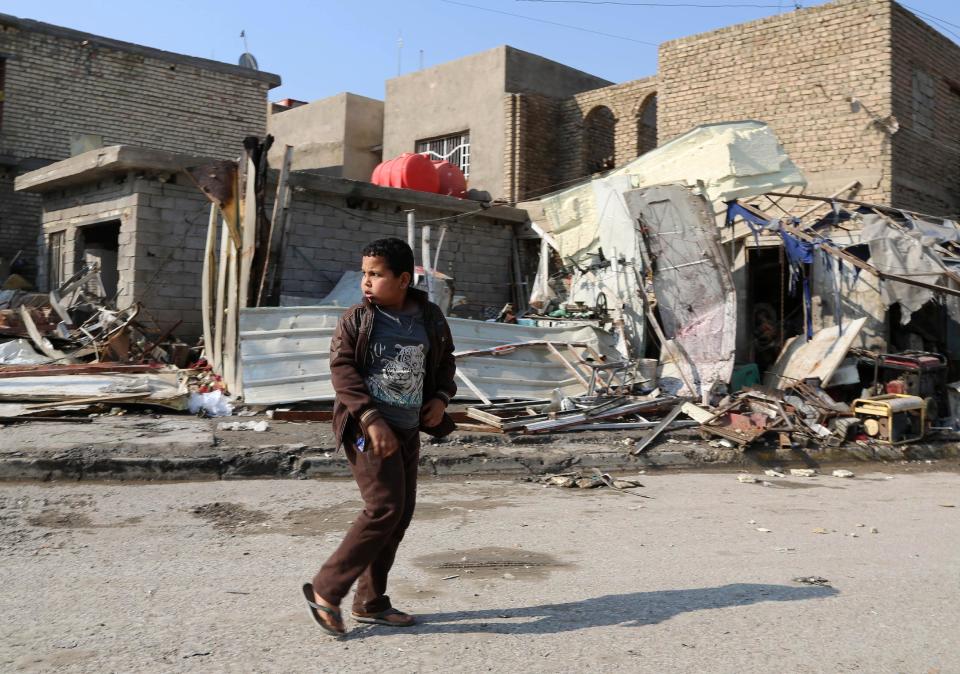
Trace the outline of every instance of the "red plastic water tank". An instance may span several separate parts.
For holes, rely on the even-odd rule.
[[[405,153],[397,157],[381,163],[374,170],[371,180],[374,184],[384,186],[436,193],[440,185],[440,179],[436,169],[431,161],[425,155],[410,153]]]
[[[435,167],[439,177],[439,183],[438,194],[454,196],[460,198],[464,198],[466,194],[466,180],[462,171],[455,165],[445,160],[433,160],[432,162]]]

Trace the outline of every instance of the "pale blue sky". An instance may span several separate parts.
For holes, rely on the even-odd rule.
[[[656,73],[656,43],[790,10],[795,4],[787,0],[661,0],[670,4],[759,5],[763,6],[710,8],[633,6],[521,0],[319,0],[237,0],[214,2],[207,0],[167,0],[160,2],[121,0],[1,0],[0,11],[162,49],[235,63],[244,48],[239,32],[246,30],[249,49],[257,58],[261,69],[280,74],[284,83],[270,94],[272,100],[288,97],[309,101],[346,91],[382,99],[385,80],[397,74],[397,41],[402,35],[401,68],[404,73],[419,69],[421,49],[426,67],[506,43],[561,62],[617,83]],[[960,44],[960,3],[956,0],[911,0],[905,5],[934,16],[946,24],[923,18]],[[802,6],[822,5],[822,1],[802,1]],[[553,24],[567,24],[579,30]]]

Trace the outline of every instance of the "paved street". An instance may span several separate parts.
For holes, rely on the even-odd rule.
[[[424,622],[409,631],[349,624],[350,636],[336,642],[309,622],[299,588],[336,544],[358,505],[355,487],[347,481],[247,481],[159,484],[112,483],[0,484],[0,582],[3,612],[0,628],[0,670],[9,671],[130,672],[134,671],[541,672],[906,672],[946,674],[960,672],[960,475],[952,471],[912,472],[875,465],[855,478],[768,478],[771,484],[739,484],[735,474],[644,474],[644,498],[598,490],[564,490],[514,481],[423,481],[419,509],[395,569],[392,595],[396,605],[418,614]],[[806,585],[794,577],[826,577],[830,586]]]

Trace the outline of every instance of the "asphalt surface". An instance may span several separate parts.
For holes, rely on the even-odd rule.
[[[0,671],[407,672],[907,672],[946,674],[960,671],[960,475],[923,464],[860,474],[853,478],[765,478],[769,483],[740,484],[735,473],[642,475],[644,498],[603,490],[562,489],[515,481],[422,481],[420,506],[394,571],[391,594],[397,607],[419,614],[422,624],[407,630],[362,626],[348,620],[349,636],[337,641],[321,633],[308,618],[299,589],[338,542],[358,507],[356,488],[348,481],[222,481],[195,483],[0,483],[0,583],[4,618],[0,622]],[[793,580],[812,575],[826,580],[822,587]]]

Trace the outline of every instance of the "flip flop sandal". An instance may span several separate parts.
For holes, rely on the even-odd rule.
[[[390,608],[381,612],[370,614],[363,614],[352,612],[352,616],[357,622],[395,627],[409,627],[416,624],[416,620],[411,616],[394,608]],[[387,620],[388,616],[393,616],[395,615],[406,616],[410,618],[409,622],[400,622]]]
[[[333,636],[338,637],[342,636],[347,632],[338,630],[327,623],[320,617],[318,611],[321,611],[331,616],[342,624],[342,616],[341,611],[315,603],[313,588],[311,583],[305,583],[302,588],[304,596],[308,605],[308,609],[312,618],[324,631]]]

